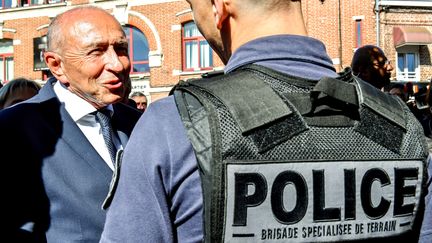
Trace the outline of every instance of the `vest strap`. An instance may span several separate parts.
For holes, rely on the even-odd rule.
[[[356,87],[352,84],[336,79],[328,77],[324,77],[319,81],[313,89],[311,93],[312,99],[316,98],[320,98],[320,96],[325,95],[354,106],[358,107],[358,100],[356,91]]]
[[[404,113],[393,112],[396,110],[400,110],[402,105],[398,102],[397,98],[392,96],[383,94],[381,91],[370,85],[364,82],[356,80],[356,82],[359,87],[359,91],[360,103],[365,106],[366,106],[380,115],[384,117],[395,124],[400,127],[401,127],[405,132],[406,128],[405,116]]]
[[[235,72],[216,79],[204,79],[196,81],[190,84],[206,90],[210,93],[218,98],[229,110],[235,120],[238,124],[243,134],[262,126],[268,124],[294,113],[285,103],[279,95],[268,85],[259,78],[254,75],[249,75],[248,72]],[[240,93],[239,89],[245,91]]]

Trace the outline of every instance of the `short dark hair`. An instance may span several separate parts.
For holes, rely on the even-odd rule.
[[[41,89],[41,85],[38,83],[32,80],[25,78],[17,78],[10,81],[6,84],[0,89],[0,109],[2,109],[6,100],[8,99],[8,97],[16,91],[28,88],[33,89],[37,92]]]

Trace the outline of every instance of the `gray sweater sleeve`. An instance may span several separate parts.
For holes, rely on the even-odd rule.
[[[101,242],[198,242],[202,242],[202,191],[199,173],[195,156],[176,108],[173,97],[171,96],[151,104],[137,124],[125,149],[120,175],[119,183],[112,204],[108,210],[105,226],[102,236]]]

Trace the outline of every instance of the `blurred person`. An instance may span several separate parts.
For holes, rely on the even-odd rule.
[[[427,153],[420,125],[402,102],[353,76],[349,68],[337,74],[322,42],[307,36],[301,8],[301,1],[205,0],[188,0],[199,30],[226,64],[223,75],[208,74],[205,78],[179,83],[171,96],[152,103],[137,123],[126,148],[117,189],[108,212],[101,242],[265,242],[278,240],[282,242],[390,241],[413,242],[418,238],[426,174],[425,170]]]
[[[136,102],[132,99],[130,98],[128,98],[124,100],[124,103],[130,106],[131,107],[135,108],[136,109],[137,109],[137,105]]]
[[[143,94],[145,93],[139,92],[135,92],[131,94],[130,98],[135,101],[137,109],[143,112],[146,110],[147,106],[147,97]]]
[[[407,98],[407,99],[406,103],[411,111],[418,120],[421,120],[422,118],[422,112],[417,105],[418,98],[419,98],[417,93],[414,92],[414,86],[412,82],[406,82],[404,88]]]
[[[10,81],[2,88],[0,90],[0,110],[8,107],[28,99],[36,95],[42,87],[38,83],[32,80],[24,78],[18,78]]]
[[[404,91],[404,86],[400,84],[395,84],[397,85],[393,85],[389,91],[389,94],[394,95],[398,97],[403,101],[405,102],[407,101],[407,97]]]
[[[384,87],[390,84],[390,80],[391,74],[394,68],[391,63],[387,58],[384,53],[379,47],[372,45],[366,45],[357,49],[354,54],[352,60],[351,67],[354,75],[369,83],[378,89],[383,90]]]
[[[417,117],[420,122],[422,125],[424,130],[424,134],[427,138],[432,139],[432,114],[431,109],[432,105],[431,100],[431,89],[429,84],[427,87],[420,88],[418,92],[414,94],[413,108],[416,109]],[[430,142],[430,140],[427,141]]]
[[[3,166],[7,173],[1,176],[1,182],[4,186],[2,204],[5,212],[1,215],[6,224],[1,238],[7,242],[98,242],[102,231],[106,213],[102,208],[108,207],[113,187],[110,188],[111,180],[116,178],[113,170],[119,169],[121,151],[125,146],[132,129],[141,113],[132,108],[121,103],[125,90],[125,82],[129,80],[130,64],[128,53],[128,42],[120,24],[111,14],[97,7],[86,6],[71,9],[55,17],[48,27],[48,46],[43,58],[54,77],[49,79],[37,95],[32,98],[0,112],[0,126],[2,137],[0,144]]]
[[[404,89],[408,96],[409,96],[408,98],[414,97],[414,90],[413,83],[411,82],[406,82],[404,86]]]

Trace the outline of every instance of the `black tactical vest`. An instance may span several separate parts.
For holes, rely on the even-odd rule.
[[[383,241],[402,240],[406,242],[417,242],[423,210],[423,196],[426,191],[426,168],[427,150],[421,126],[402,101],[395,97],[384,93],[364,82],[353,77],[350,70],[346,70],[336,78],[323,78],[318,81],[289,76],[261,66],[250,65],[225,75],[219,75],[180,83],[175,89],[174,93],[177,106],[198,160],[201,175],[204,201],[204,229],[206,242],[264,242],[273,241],[286,242]]]

